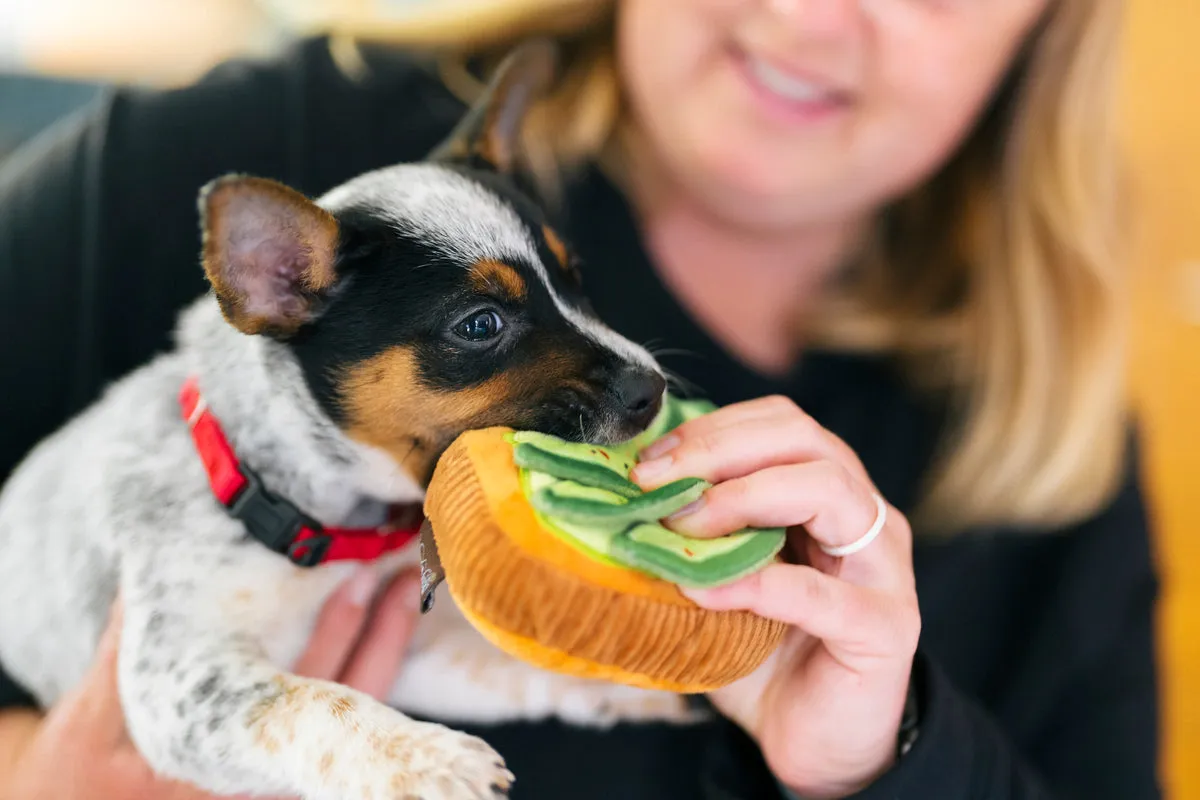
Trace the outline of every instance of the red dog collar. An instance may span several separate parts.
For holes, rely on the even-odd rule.
[[[185,382],[179,397],[183,418],[188,422],[196,448],[208,475],[215,496],[229,514],[243,523],[251,535],[270,549],[287,557],[296,565],[309,567],[330,561],[349,560],[368,561],[404,547],[418,536],[422,519],[418,507],[396,507],[388,524],[371,528],[324,528],[289,501],[268,491],[252,470],[240,464],[217,419],[209,410],[193,377]]]

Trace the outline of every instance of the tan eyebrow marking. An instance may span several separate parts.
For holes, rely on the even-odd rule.
[[[474,264],[471,269],[472,284],[477,291],[484,293],[498,293],[506,299],[516,301],[524,300],[527,295],[527,286],[525,280],[515,268],[508,264],[490,259],[485,259]]]

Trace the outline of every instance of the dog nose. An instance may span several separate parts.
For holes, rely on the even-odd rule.
[[[643,426],[648,426],[658,414],[666,387],[665,379],[657,373],[634,366],[624,366],[616,377],[613,388],[619,402],[633,423]]]

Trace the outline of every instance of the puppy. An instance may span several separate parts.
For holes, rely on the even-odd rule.
[[[213,291],[182,313],[175,348],[110,387],[99,401],[33,450],[0,494],[0,661],[48,707],[87,670],[117,591],[125,607],[119,663],[120,694],[131,739],[157,772],[219,794],[249,793],[325,799],[483,797],[504,793],[513,777],[486,743],[440,725],[422,723],[345,686],[289,674],[323,602],[361,558],[382,557],[386,570],[418,561],[414,538],[387,526],[396,508],[417,505],[440,452],[466,429],[502,424],[604,443],[625,439],[645,429],[659,409],[666,384],[652,356],[599,323],[586,309],[574,257],[514,180],[517,123],[553,72],[553,50],[536,43],[507,59],[481,102],[430,159],[363,174],[314,201],[275,181],[245,176],[220,177],[201,191],[202,262]],[[419,696],[410,674],[396,698]]]

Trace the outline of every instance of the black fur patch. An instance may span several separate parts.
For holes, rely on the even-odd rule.
[[[288,342],[298,358],[311,391],[334,423],[346,428],[348,418],[338,379],[352,369],[391,349],[402,346],[415,355],[420,380],[428,390],[451,392],[468,389],[508,372],[521,375],[522,386],[543,362],[557,364],[544,383],[526,392],[492,424],[520,425],[575,438],[582,435],[583,420],[593,414],[618,415],[606,390],[623,361],[580,333],[562,316],[535,265],[505,260],[523,278],[528,290],[520,300],[481,295],[471,280],[471,267],[430,241],[398,231],[393,223],[367,210],[355,209],[337,214],[340,231],[336,284],[317,319],[299,330]],[[493,192],[515,211],[530,238],[538,245],[542,271],[563,301],[586,313],[586,297],[562,268],[542,233],[545,217],[538,206],[503,177],[487,171],[455,166],[455,171]],[[493,342],[483,345],[470,343],[455,333],[455,326],[479,312],[496,312],[503,321],[503,333]],[[565,376],[562,364],[572,365]]]

